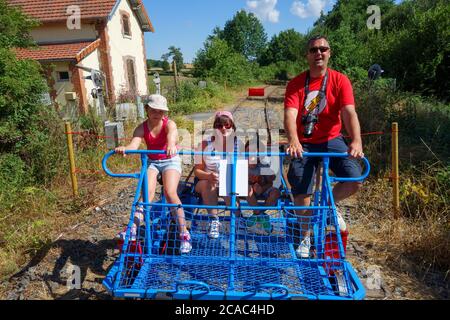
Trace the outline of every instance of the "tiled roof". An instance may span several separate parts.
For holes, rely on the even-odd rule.
[[[99,39],[93,42],[79,42],[75,43],[59,44],[41,45],[37,48],[16,48],[15,50],[17,58],[22,59],[29,59],[41,61],[73,60],[79,62],[84,58],[95,50],[100,44],[100,40]]]
[[[88,20],[108,17],[111,13],[117,1],[118,0],[7,0],[8,5],[21,7],[22,11],[29,16],[34,18],[42,22],[54,22],[65,21],[72,14],[67,12],[68,7],[74,5],[79,6],[82,20]],[[142,1],[143,0],[129,0],[131,6],[135,8],[134,10],[137,11],[139,21],[145,30],[154,32],[153,27]]]
[[[43,22],[56,21],[61,21],[65,20],[71,15],[67,13],[68,6],[76,5],[80,7],[81,15],[81,19],[102,18],[107,17],[111,12],[117,0],[7,0],[8,4],[14,6],[20,6],[23,12],[28,15]]]

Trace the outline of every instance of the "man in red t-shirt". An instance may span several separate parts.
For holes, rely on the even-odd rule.
[[[364,157],[359,122],[355,107],[352,87],[348,78],[343,74],[328,68],[328,61],[331,55],[330,45],[324,36],[316,36],[308,41],[306,57],[309,65],[309,70],[305,71],[289,82],[286,90],[285,99],[284,124],[289,143],[287,151],[293,158],[289,167],[288,178],[294,197],[295,206],[309,206],[313,187],[313,180],[320,158],[302,158],[302,152],[349,152],[350,158],[330,158],[330,168],[338,177],[361,177],[361,167],[355,158],[360,158]],[[299,258],[306,258],[310,256],[310,232],[308,223],[310,219],[299,219],[303,238],[296,251]],[[337,183],[333,190],[334,199],[336,203],[356,193],[361,186],[360,182]],[[348,146],[341,134],[341,117],[352,142]],[[346,230],[345,222],[338,211],[338,221],[341,232]],[[311,212],[304,210],[297,210],[296,215],[309,216]]]

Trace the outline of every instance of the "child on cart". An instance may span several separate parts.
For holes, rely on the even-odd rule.
[[[195,156],[195,167],[194,172],[196,179],[195,191],[200,194],[202,200],[205,205],[218,206],[219,190],[219,163],[223,156],[217,155],[205,154]],[[233,152],[234,148],[238,149],[241,144],[236,135],[236,128],[232,113],[228,111],[217,111],[214,117],[213,130],[213,134],[202,141],[196,149],[199,152]],[[219,213],[217,209],[208,209],[209,219],[207,230],[208,237],[212,239],[216,239],[220,237],[221,222],[219,222]],[[223,197],[226,204],[230,206],[231,198],[229,197]]]
[[[249,191],[247,201],[250,206],[258,206],[258,199],[264,199],[264,206],[276,206],[279,198],[281,197],[281,193],[279,189],[273,186],[276,179],[276,175],[270,166],[270,158],[266,156],[264,157],[249,156]],[[272,229],[272,225],[270,223],[270,216],[266,214],[264,210],[254,210],[253,214],[254,215],[247,220],[247,226],[251,227],[252,226],[259,222],[265,230],[266,232],[271,233]],[[246,152],[250,152],[250,140],[246,145]],[[262,143],[259,143],[262,148]]]
[[[163,183],[163,191],[168,203],[173,204],[181,204],[177,191],[178,186],[182,172],[181,165],[181,159],[177,153],[177,144],[178,134],[177,127],[174,121],[170,120],[167,115],[168,109],[166,98],[157,94],[149,95],[145,108],[148,118],[145,122],[141,123],[134,131],[132,141],[126,146],[121,146],[115,149],[116,152],[125,156],[125,151],[139,149],[141,143],[144,139],[148,150],[165,150],[166,154],[149,154],[147,175],[148,177],[148,201],[152,202],[155,195],[156,186],[158,174],[161,174]],[[175,214],[179,233],[180,245],[180,251],[182,254],[189,253],[192,248],[190,234],[186,225],[184,210],[181,207],[176,209]],[[136,208],[133,226],[131,230],[131,240],[136,239],[136,233],[143,220],[143,212],[142,208]]]

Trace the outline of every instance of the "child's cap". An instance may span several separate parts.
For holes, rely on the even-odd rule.
[[[167,104],[167,100],[164,96],[157,94],[153,94],[149,96],[147,102],[146,101],[146,106],[148,106],[153,109],[165,111],[169,111]]]

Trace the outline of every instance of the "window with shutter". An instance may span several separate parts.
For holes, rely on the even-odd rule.
[[[136,83],[136,77],[134,61],[132,59],[128,59],[127,62],[127,72],[128,76],[129,90],[135,92],[137,88]]]
[[[124,15],[122,17],[123,31],[123,35],[131,37],[131,33],[130,22],[128,16]]]

